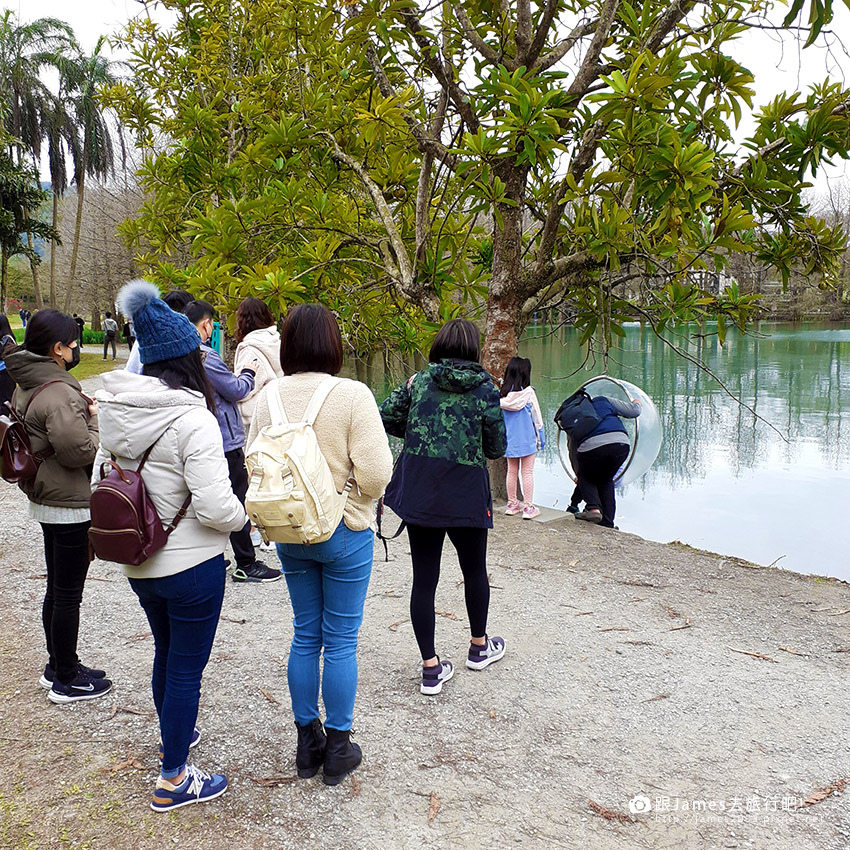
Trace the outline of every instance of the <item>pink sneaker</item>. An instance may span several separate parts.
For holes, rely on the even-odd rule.
[[[509,501],[505,510],[505,514],[509,516],[513,516],[522,513],[523,509],[521,504],[517,501],[511,502]]]
[[[530,520],[540,515],[541,511],[538,507],[531,505],[532,506],[525,507],[522,512],[524,520]]]

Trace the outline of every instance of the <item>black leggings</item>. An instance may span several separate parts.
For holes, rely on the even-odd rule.
[[[65,685],[76,677],[79,660],[77,654],[80,606],[89,565],[89,545],[88,536],[89,522],[71,524],[42,524],[47,574],[47,587],[42,610],[43,625],[50,665],[61,682]]]
[[[490,589],[486,568],[487,529],[466,527],[444,528],[422,527],[408,524],[407,528],[413,564],[413,582],[410,605],[411,621],[423,660],[436,656],[434,640],[435,626],[435,596],[440,574],[442,548],[446,534],[456,550],[464,580],[465,599],[472,637],[480,637],[486,634]]]

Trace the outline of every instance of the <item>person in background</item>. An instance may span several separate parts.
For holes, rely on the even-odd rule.
[[[15,383],[9,375],[5,363],[3,352],[7,346],[12,347],[16,346],[17,342],[12,331],[10,323],[6,315],[0,312],[0,415],[8,413],[6,403],[11,401],[15,387]]]
[[[78,343],[81,351],[83,347],[83,333],[85,325],[85,320],[74,312],[73,317],[79,328],[79,332]]]
[[[105,317],[103,324],[104,336],[103,361],[107,361],[107,352],[110,345],[112,350],[112,358],[113,362],[117,359],[116,344],[119,328],[116,320],[112,318],[111,312],[107,311]]]
[[[7,370],[18,386],[14,407],[23,419],[33,450],[43,458],[35,477],[18,484],[29,499],[29,516],[41,524],[48,582],[41,612],[48,657],[40,683],[53,703],[63,704],[103,697],[112,687],[104,671],[81,665],[77,652],[81,600],[90,562],[88,534],[90,523],[90,472],[98,447],[97,404],[86,397],[70,371],[79,361],[78,327],[72,317],[50,308],[38,311],[27,326],[23,345],[4,352]]]
[[[161,520],[171,522],[190,495],[188,511],[160,550],[139,566],[121,566],[147,617],[155,644],[151,685],[161,733],[161,768],[150,806],[157,813],[216,798],[228,789],[224,774],[208,774],[187,763],[189,750],[202,736],[196,725],[202,676],[209,658],[220,616],[226,581],[224,554],[228,533],[243,527],[246,517],[244,510],[230,489],[220,433],[214,413],[214,398],[201,359],[197,332],[185,317],[171,310],[158,296],[158,289],[151,283],[136,280],[125,285],[117,296],[121,311],[134,319],[144,371],[143,376],[118,369],[103,375],[103,389],[97,393],[102,412],[101,442],[94,468],[93,485],[99,481],[101,465],[113,456],[125,468],[135,468],[144,454],[151,449],[144,470],[145,487]]]
[[[273,316],[265,302],[258,298],[250,297],[242,301],[237,311],[236,336],[237,345],[233,370],[238,374],[245,365],[253,361],[260,365],[255,377],[253,390],[238,402],[240,412],[246,432],[250,430],[251,420],[259,392],[272,380],[283,377],[280,358],[280,335]]]
[[[507,365],[500,392],[500,404],[503,412],[507,437],[507,481],[508,504],[505,513],[510,516],[522,513],[523,519],[532,519],[540,514],[540,510],[533,503],[533,469],[536,452],[545,448],[545,436],[542,416],[536,394],[531,384],[531,360],[514,356]],[[524,506],[516,499],[520,472],[522,476],[522,490]]]
[[[312,777],[322,767],[324,784],[336,785],[362,762],[361,748],[350,741],[357,684],[357,643],[373,561],[375,500],[381,496],[392,471],[392,456],[372,392],[361,382],[339,379],[316,416],[314,428],[319,447],[330,468],[337,491],[342,492],[349,477],[356,483],[348,495],[342,520],[329,540],[308,545],[277,544],[292,604],[294,633],[286,671],[298,735],[296,766],[299,777]],[[285,375],[259,396],[248,439],[252,442],[263,428],[271,424],[267,392],[278,391],[289,422],[301,421],[316,390],[340,371],[343,361],[343,347],[337,320],[325,306],[307,303],[290,309],[281,334],[281,362]],[[318,714],[320,681],[326,716],[324,731]],[[320,658],[323,654],[323,667],[320,678]]]
[[[22,327],[25,329],[27,324],[28,318],[28,313],[23,307],[17,311],[22,323]]]
[[[161,299],[169,308],[178,313],[183,313],[186,306],[194,300],[192,296],[187,292],[183,290],[173,290],[165,295]],[[125,370],[137,374],[142,374],[143,368],[140,358],[140,353],[137,346],[134,345],[129,355]]]
[[[423,661],[420,691],[424,694],[437,694],[454,673],[452,662],[440,659],[435,650],[435,596],[440,574],[441,554],[446,535],[455,547],[463,576],[465,600],[472,635],[466,663],[469,669],[481,670],[505,656],[505,640],[487,635],[490,589],[486,566],[488,528],[492,528],[492,497],[486,459],[502,458],[508,445],[498,392],[492,378],[480,364],[480,333],[473,322],[455,318],[444,325],[433,341],[429,355],[430,365],[395,390],[380,406],[385,431],[405,441],[384,500],[406,524],[412,554],[413,578],[410,605],[411,620]]]
[[[641,412],[640,400],[625,402],[604,396],[598,396],[592,399],[592,404],[601,420],[592,432],[575,446],[577,465],[573,466],[577,474],[577,485],[586,504],[584,510],[575,514],[577,519],[599,524],[604,527],[613,528],[616,509],[614,479],[617,472],[628,457],[630,449],[630,437],[620,417],[637,418]]]
[[[257,402],[258,393],[271,381],[284,375],[280,363],[280,335],[272,315],[265,302],[258,298],[250,297],[242,301],[237,311],[236,336],[237,345],[233,370],[238,374],[245,364],[255,359],[260,366],[255,378],[254,389],[238,403],[246,434],[250,431],[251,418]],[[274,549],[274,544],[264,544],[258,530],[252,528],[251,537],[253,545],[259,546],[261,550],[269,551]]]
[[[132,321],[125,320],[123,323],[122,332],[122,337],[131,351],[135,343],[135,335]]]
[[[221,433],[233,491],[243,506],[249,483],[244,454],[245,434],[237,404],[253,390],[255,376],[261,365],[256,359],[249,360],[237,376],[229,370],[219,354],[209,344],[213,331],[214,308],[207,302],[196,300],[187,305],[184,312],[201,337],[201,355],[206,373],[215,394],[215,410]],[[252,540],[250,522],[246,521],[243,528],[231,534],[230,539],[236,562],[232,575],[233,582],[269,583],[281,579],[281,572],[256,559]]]

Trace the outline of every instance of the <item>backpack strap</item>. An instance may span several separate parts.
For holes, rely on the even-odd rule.
[[[315,391],[308,404],[302,420],[312,427],[322,407],[330,393],[343,379],[335,377],[328,377],[321,382]]]
[[[280,395],[279,385],[277,379],[269,382],[265,389],[266,399],[273,427],[274,426],[281,426],[289,423]]]

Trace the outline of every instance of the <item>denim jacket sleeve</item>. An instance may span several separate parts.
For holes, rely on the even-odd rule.
[[[227,401],[234,403],[239,401],[246,397],[254,388],[254,372],[246,368],[238,375],[234,375],[228,368],[218,353],[213,349],[206,347],[203,349],[204,355],[204,366],[211,384],[216,393]]]

